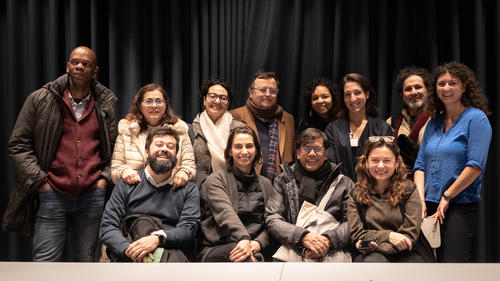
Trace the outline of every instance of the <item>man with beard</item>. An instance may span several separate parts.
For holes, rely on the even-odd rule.
[[[293,116],[285,111],[277,104],[277,100],[279,89],[279,82],[274,72],[266,72],[263,70],[258,70],[254,75],[248,89],[249,95],[246,105],[235,109],[231,111],[234,119],[246,123],[257,134],[261,148],[263,161],[258,163],[255,168],[257,173],[268,178],[272,183],[276,176],[280,173],[280,164],[292,161],[294,156],[295,136],[295,129]]]
[[[394,129],[394,133],[404,161],[408,169],[408,175],[412,178],[412,169],[418,153],[419,148],[427,123],[431,117],[425,109],[427,100],[427,89],[430,89],[430,77],[429,73],[426,69],[414,66],[407,66],[400,70],[395,82],[395,89],[401,96],[405,104],[401,112],[392,115],[386,122]]]
[[[170,256],[168,262],[182,262],[188,260],[181,251],[187,250],[193,243],[197,231],[200,218],[199,192],[197,186],[189,181],[184,188],[172,190],[173,175],[172,170],[176,163],[176,155],[179,145],[179,139],[177,134],[174,130],[166,128],[156,128],[149,132],[146,141],[146,152],[148,156],[148,164],[145,169],[139,172],[140,182],[136,184],[128,184],[120,180],[117,184],[107,204],[101,221],[100,238],[113,254],[122,257],[126,257],[135,262],[145,262],[147,257],[154,259],[153,253],[158,247],[163,249],[163,257]],[[133,241],[129,241],[122,231],[125,227],[121,224],[126,222],[129,215],[150,215],[161,220],[162,227],[153,230],[140,239]]]

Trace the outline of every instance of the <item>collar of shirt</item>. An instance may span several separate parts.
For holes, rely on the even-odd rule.
[[[68,96],[71,103],[72,108],[74,112],[76,118],[78,121],[81,117],[84,111],[86,106],[90,99],[90,95],[91,93],[89,90],[89,93],[85,98],[81,99],[80,103],[76,103],[76,102],[72,95],[70,91],[68,89]]]
[[[146,178],[150,184],[157,188],[161,187],[167,184],[168,184],[172,185],[173,181],[173,171],[170,176],[170,177],[165,180],[165,181],[158,183],[156,183],[154,179],[150,174],[148,171],[147,166],[144,170]]]

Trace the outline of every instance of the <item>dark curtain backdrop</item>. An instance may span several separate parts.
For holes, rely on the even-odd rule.
[[[265,1],[188,1],[60,0],[0,0],[0,79],[2,120],[1,125],[1,165],[0,214],[5,210],[15,177],[6,152],[7,142],[18,113],[27,95],[64,72],[69,52],[78,45],[87,45],[97,52],[100,68],[98,79],[114,91],[119,98],[116,108],[118,119],[124,116],[135,93],[143,84],[154,82],[164,85],[171,97],[173,109],[189,123],[200,109],[199,84],[210,77],[225,77],[232,82],[235,96],[232,107],[244,105],[250,76],[259,68],[277,72],[280,82],[279,103],[298,119],[303,115],[302,91],[313,77],[324,76],[337,81],[346,73],[357,72],[367,76],[376,87],[382,118],[400,109],[402,102],[391,86],[398,71],[402,66],[412,64],[432,69],[442,62],[455,60],[463,62],[475,70],[488,97],[493,114],[490,118],[494,132],[498,131],[496,125],[500,70],[500,5],[498,1],[475,0],[463,1],[437,1],[433,0],[403,1],[394,0],[298,1],[273,0]],[[475,261],[500,262],[500,207],[497,203],[500,197],[497,185],[499,177],[497,138],[494,133],[484,181]],[[12,233],[0,232],[0,260],[31,260],[31,239]]]

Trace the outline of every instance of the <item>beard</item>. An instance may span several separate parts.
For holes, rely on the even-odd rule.
[[[171,154],[167,152],[159,152],[153,155],[148,153],[148,163],[154,173],[159,174],[164,174],[170,172],[175,166],[177,161],[176,156]],[[160,160],[157,158],[161,155],[164,155],[168,159],[164,160]]]

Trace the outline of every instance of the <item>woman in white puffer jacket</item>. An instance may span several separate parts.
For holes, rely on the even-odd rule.
[[[133,100],[126,118],[119,121],[118,128],[118,136],[116,141],[111,164],[111,173],[113,182],[116,183],[121,179],[130,184],[136,183],[140,181],[137,171],[144,169],[147,162],[147,155],[145,151],[145,142],[148,130],[155,127],[162,126],[172,128],[179,134],[179,147],[177,155],[177,162],[174,169],[173,188],[184,186],[188,180],[193,180],[196,172],[193,150],[188,134],[188,128],[187,124],[175,115],[171,107],[169,99],[165,90],[160,86],[156,84],[148,84],[139,90]]]

